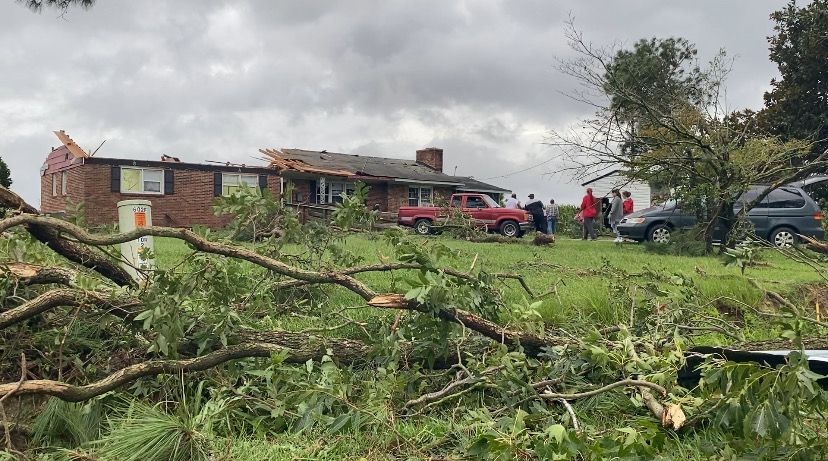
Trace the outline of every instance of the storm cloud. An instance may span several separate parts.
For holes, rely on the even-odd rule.
[[[588,115],[591,109],[564,96],[576,83],[555,69],[555,61],[570,56],[563,25],[571,15],[590,42],[630,44],[641,38],[679,36],[696,43],[702,58],[714,56],[721,47],[736,59],[728,83],[728,102],[732,109],[761,107],[762,97],[777,69],[768,59],[767,36],[773,32],[769,14],[785,2],[728,1],[666,2],[654,0],[612,1],[354,1],[350,2],[194,1],[163,2],[99,0],[91,10],[73,9],[63,16],[47,9],[37,15],[13,0],[0,3],[0,154],[11,167],[15,190],[32,204],[39,204],[39,167],[51,147],[59,143],[50,131],[64,129],[84,148],[93,149],[106,138],[99,156],[155,159],[166,153],[190,162],[217,160],[254,164],[260,147],[290,147],[411,158],[418,147],[435,146],[445,149],[445,171],[485,179],[525,195],[530,192],[568,202],[580,196],[580,187],[565,174],[555,174],[554,150],[542,144],[545,134]]]

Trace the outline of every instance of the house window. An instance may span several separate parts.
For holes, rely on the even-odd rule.
[[[343,203],[343,194],[350,196],[354,194],[355,189],[353,183],[338,181],[339,182],[325,180],[323,177],[318,183],[316,194],[317,196],[317,203],[321,204],[334,203]]]
[[[153,194],[159,194],[163,193],[163,181],[164,177],[162,169],[141,168],[130,168],[122,167],[120,173],[121,177],[120,188],[120,193]]]
[[[224,173],[222,176],[222,195],[226,197],[237,194],[246,186],[250,191],[257,194],[260,193],[259,187],[258,176],[254,175],[240,174]]]
[[[58,184],[57,173],[53,173],[51,176],[52,186],[52,196],[56,196],[58,195],[57,190],[58,192]]]
[[[354,193],[354,186],[352,183],[342,182],[333,182],[329,183],[331,196],[329,202],[334,203],[343,203],[343,194],[351,197]]]
[[[432,206],[433,202],[433,191],[431,187],[409,187],[408,205],[416,207],[417,206]]]
[[[65,171],[61,173],[61,191],[62,195],[66,196],[68,193],[68,173],[69,172]]]

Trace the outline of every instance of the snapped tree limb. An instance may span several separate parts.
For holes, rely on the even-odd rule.
[[[142,377],[178,373],[189,373],[207,370],[227,362],[246,358],[261,357],[269,357],[274,354],[285,354],[284,362],[302,364],[310,360],[318,360],[329,354],[336,361],[342,363],[352,363],[368,360],[370,348],[361,342],[344,339],[329,339],[315,338],[295,333],[270,331],[272,332],[250,332],[247,336],[251,339],[261,339],[269,342],[251,342],[230,346],[198,357],[178,360],[150,360],[126,367],[90,384],[78,386],[56,380],[28,380],[18,383],[0,384],[0,399],[11,393],[18,395],[50,395],[66,401],[77,402],[85,401],[121,387]]]
[[[114,260],[102,252],[64,238],[55,228],[34,222],[25,226],[27,230],[34,238],[43,243],[57,253],[71,261],[95,271],[106,278],[121,286],[134,286],[135,282],[129,274]],[[21,197],[4,187],[0,186],[0,206],[30,215],[40,216],[39,211],[27,203]],[[3,228],[0,232],[7,229]]]
[[[417,303],[406,301],[400,294],[380,295],[362,282],[351,276],[335,271],[319,272],[298,268],[243,247],[210,241],[187,229],[162,227],[137,228],[129,232],[110,235],[95,235],[74,224],[54,218],[30,214],[21,214],[0,221],[0,232],[19,226],[30,226],[34,225],[59,231],[87,245],[104,246],[128,242],[145,236],[168,237],[185,241],[199,251],[244,260],[284,276],[311,283],[330,283],[339,285],[358,295],[374,307],[381,307],[414,310],[430,313],[444,320],[460,324],[487,337],[511,346],[522,345],[529,355],[537,355],[545,347],[552,345],[546,338],[506,328],[469,312],[458,309],[441,309],[433,310]],[[393,302],[385,304],[379,302],[371,304],[378,297],[386,297]]]
[[[47,284],[55,284],[69,286],[74,286],[77,273],[67,268],[44,266],[18,262],[8,262],[6,263],[0,263],[0,276],[5,276],[14,278],[18,283],[25,286]]]

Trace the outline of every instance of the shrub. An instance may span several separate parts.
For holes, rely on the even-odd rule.
[[[574,205],[559,205],[559,216],[557,224],[557,235],[563,235],[570,236],[573,238],[580,238],[582,234],[582,229],[580,224],[574,219],[580,209]]]

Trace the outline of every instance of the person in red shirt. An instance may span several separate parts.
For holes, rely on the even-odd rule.
[[[634,204],[633,200],[629,191],[623,191],[622,194],[624,199],[623,204],[623,214],[626,215],[632,213],[634,210]]]
[[[594,225],[594,221],[600,207],[600,201],[593,195],[593,191],[591,188],[587,188],[580,207],[581,212],[581,216],[583,219],[583,240],[593,240],[597,239],[597,234]]]

